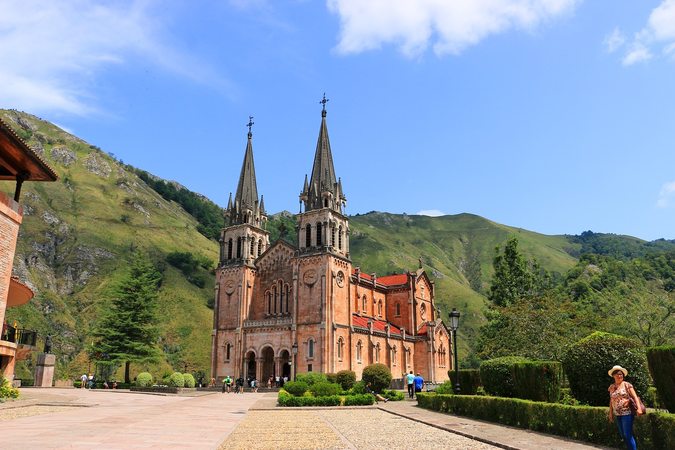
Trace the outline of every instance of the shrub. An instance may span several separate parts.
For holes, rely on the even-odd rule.
[[[317,406],[337,406],[341,405],[342,399],[339,395],[335,395],[326,397],[305,397],[293,396],[281,389],[278,396],[278,405],[285,407]]]
[[[326,382],[319,382],[309,387],[309,391],[311,392],[314,397],[324,397],[336,395],[340,394],[341,390],[341,386],[336,383]]]
[[[327,381],[330,383],[337,383],[337,374],[335,373],[326,373]]]
[[[321,373],[313,372],[308,372],[310,373],[298,374],[296,377],[296,381],[300,381],[305,382],[309,387],[316,383],[321,382],[326,382],[327,378],[325,374]]]
[[[384,364],[377,363],[365,367],[362,374],[362,380],[366,382],[370,382],[373,391],[378,393],[382,392],[386,389],[388,389],[392,381],[392,375],[390,369]]]
[[[353,394],[365,394],[365,386],[366,384],[364,380],[361,380],[353,386],[352,391]]]
[[[647,349],[647,356],[649,368],[660,399],[664,407],[671,413],[675,413],[675,380],[673,376],[675,372],[675,346],[665,346],[663,347],[653,347]]]
[[[287,391],[290,394],[294,396],[299,397],[303,396],[309,389],[309,387],[306,382],[302,381],[290,381],[285,383],[283,389]]]
[[[620,365],[628,370],[626,380],[633,384],[639,396],[644,397],[649,387],[650,379],[644,348],[638,342],[618,335],[600,332],[596,332],[570,346],[564,358],[564,366],[573,395],[578,400],[583,403],[595,406],[606,406],[609,401],[608,387],[614,381],[606,373],[615,365]]]
[[[337,378],[336,382],[341,385],[343,390],[347,391],[353,388],[356,381],[356,375],[354,371],[348,370],[343,370],[338,372],[336,376]]]
[[[145,372],[139,374],[136,378],[136,385],[140,387],[146,387],[151,385],[153,380],[152,374]]]
[[[654,387],[650,387],[646,395],[642,399],[646,407],[657,409],[665,409],[662,402],[659,397],[657,389]]]
[[[390,401],[404,401],[406,397],[407,396],[403,393],[398,391],[392,390],[384,390],[381,395],[385,398]]]
[[[3,376],[0,376],[0,399],[13,398],[19,398],[19,390],[13,387],[13,386],[9,380]]]
[[[476,369],[460,369],[458,372],[459,376],[459,380],[461,392],[461,395],[475,395],[478,388],[481,384],[480,375],[480,370]],[[452,370],[448,370],[449,379],[455,384],[456,372]]]
[[[195,386],[195,380],[192,374],[186,374],[183,374],[184,382],[184,387],[189,388],[194,388]]]
[[[354,406],[367,405],[371,405],[375,402],[375,397],[369,394],[355,394],[357,395],[352,395],[345,397],[344,406]]]
[[[435,392],[435,393],[440,394],[444,394],[451,395],[455,394],[454,389],[453,381],[447,379],[444,383],[436,387]]]
[[[423,393],[418,393],[418,405],[424,408],[503,424],[612,447],[621,448],[625,446],[615,425],[607,421],[607,407],[571,406],[518,399],[472,396],[454,396]],[[675,448],[675,414],[649,412],[634,421],[634,434],[638,448],[642,450],[658,450]]]
[[[183,387],[185,382],[182,374],[178,372],[174,372],[169,378],[168,382],[170,387]]]
[[[562,364],[554,361],[533,361],[529,362],[516,363],[512,365],[512,373],[514,381],[514,396],[518,398],[536,401],[549,402],[557,402],[560,397],[560,391],[562,383]]]
[[[508,356],[485,361],[480,365],[480,377],[482,385],[485,391],[490,395],[501,397],[513,397],[514,382],[511,367],[515,363],[529,361],[525,358],[514,356]]]

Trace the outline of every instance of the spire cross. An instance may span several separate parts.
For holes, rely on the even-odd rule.
[[[322,113],[326,111],[325,106],[325,105],[329,100],[330,99],[326,99],[326,96],[324,92],[322,101],[319,102],[323,105]]]
[[[252,122],[253,116],[249,116],[249,123],[247,125],[249,129],[249,134],[251,134],[251,129],[254,124],[253,120]]]

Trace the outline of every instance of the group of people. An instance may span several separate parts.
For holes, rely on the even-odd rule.
[[[95,375],[90,373],[91,374],[84,374],[80,377],[81,383],[81,387],[83,390],[86,386],[87,389],[95,389],[97,381]],[[117,389],[118,385],[116,381],[108,382],[106,379],[103,383],[103,389]]]
[[[233,383],[234,385],[234,393],[242,393],[243,395],[244,389],[244,380],[242,376],[234,380],[229,376],[222,380],[223,385],[222,386],[222,393],[230,393],[232,390]]]
[[[409,398],[415,398],[415,394],[421,392],[423,388],[425,383],[423,378],[419,373],[415,376],[411,370],[410,372],[406,377],[407,386]]]
[[[283,387],[283,386],[287,381],[288,383],[288,377],[286,376],[283,377],[271,375],[267,381],[267,387],[270,388],[274,387],[279,388]]]

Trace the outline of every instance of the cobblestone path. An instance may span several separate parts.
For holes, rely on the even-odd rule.
[[[233,431],[221,446],[220,450],[259,450],[276,449],[280,450],[323,449],[337,450],[347,449],[370,450],[417,450],[424,448],[475,450],[490,450],[498,447],[476,441],[375,409],[363,410],[318,410],[250,411],[244,419]]]

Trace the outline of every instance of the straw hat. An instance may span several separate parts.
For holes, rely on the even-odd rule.
[[[618,370],[619,371],[620,371],[623,373],[624,377],[628,375],[628,371],[624,368],[618,365],[616,365],[613,367],[608,372],[609,376],[613,376],[613,373]]]

